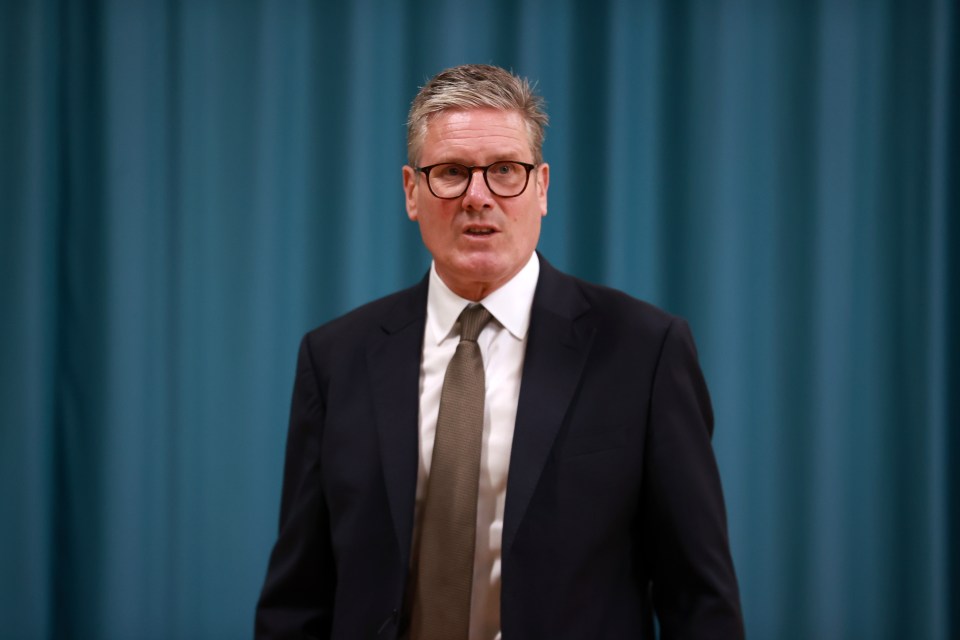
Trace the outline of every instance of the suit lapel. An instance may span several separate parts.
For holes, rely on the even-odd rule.
[[[560,273],[541,257],[541,272],[534,298],[510,463],[504,520],[503,555],[507,555],[553,446],[554,441],[578,385],[593,337],[593,328],[581,318],[589,308],[574,280]],[[403,565],[409,564],[419,455],[418,449],[419,377],[426,312],[428,281],[426,277],[421,283],[398,296],[397,302],[383,318],[380,332],[368,343],[367,356],[386,489]]]
[[[558,272],[541,257],[541,271],[534,299],[510,462],[506,498],[502,556],[507,555],[551,451],[556,437],[577,387],[593,339],[593,327],[580,319],[590,307],[573,279]]]
[[[409,564],[419,454],[418,447],[419,382],[420,364],[426,312],[427,282],[426,277],[420,284],[399,295],[397,302],[383,318],[382,331],[368,344],[367,359],[373,394],[384,479],[403,566]]]

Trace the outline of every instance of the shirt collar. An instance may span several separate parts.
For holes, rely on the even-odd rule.
[[[524,267],[511,279],[479,302],[489,311],[495,319],[517,339],[523,340],[529,328],[532,303],[540,270],[539,260],[535,251]],[[435,344],[439,344],[450,335],[459,316],[465,307],[474,303],[459,296],[449,289],[436,272],[435,263],[431,263],[427,308],[427,320],[428,334]]]

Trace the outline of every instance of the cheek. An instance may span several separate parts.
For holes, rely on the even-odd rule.
[[[536,236],[539,234],[542,218],[538,211],[531,210],[526,211],[517,221],[517,226],[522,229],[522,233],[528,240],[530,236]]]
[[[447,237],[453,228],[451,222],[453,214],[449,212],[442,206],[428,206],[421,202],[421,206],[418,209],[418,221],[423,235],[435,238]]]

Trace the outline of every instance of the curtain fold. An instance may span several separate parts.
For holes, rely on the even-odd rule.
[[[236,2],[13,0],[0,6],[0,525],[0,638],[230,638],[248,635],[276,524],[287,406],[298,338],[313,326],[422,278],[430,260],[404,210],[401,186],[406,110],[418,87],[442,68],[465,62],[492,62],[536,80],[552,116],[544,153],[551,168],[550,202],[539,246],[549,261],[578,276],[620,288],[690,319],[716,409],[715,436],[748,632],[756,638],[949,638],[960,623],[960,392],[960,245],[958,11],[950,0],[900,1],[558,2]]]

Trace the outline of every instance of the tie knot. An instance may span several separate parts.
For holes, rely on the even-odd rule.
[[[464,309],[460,316],[460,340],[475,342],[483,328],[492,317],[491,313],[481,305],[474,305]]]

